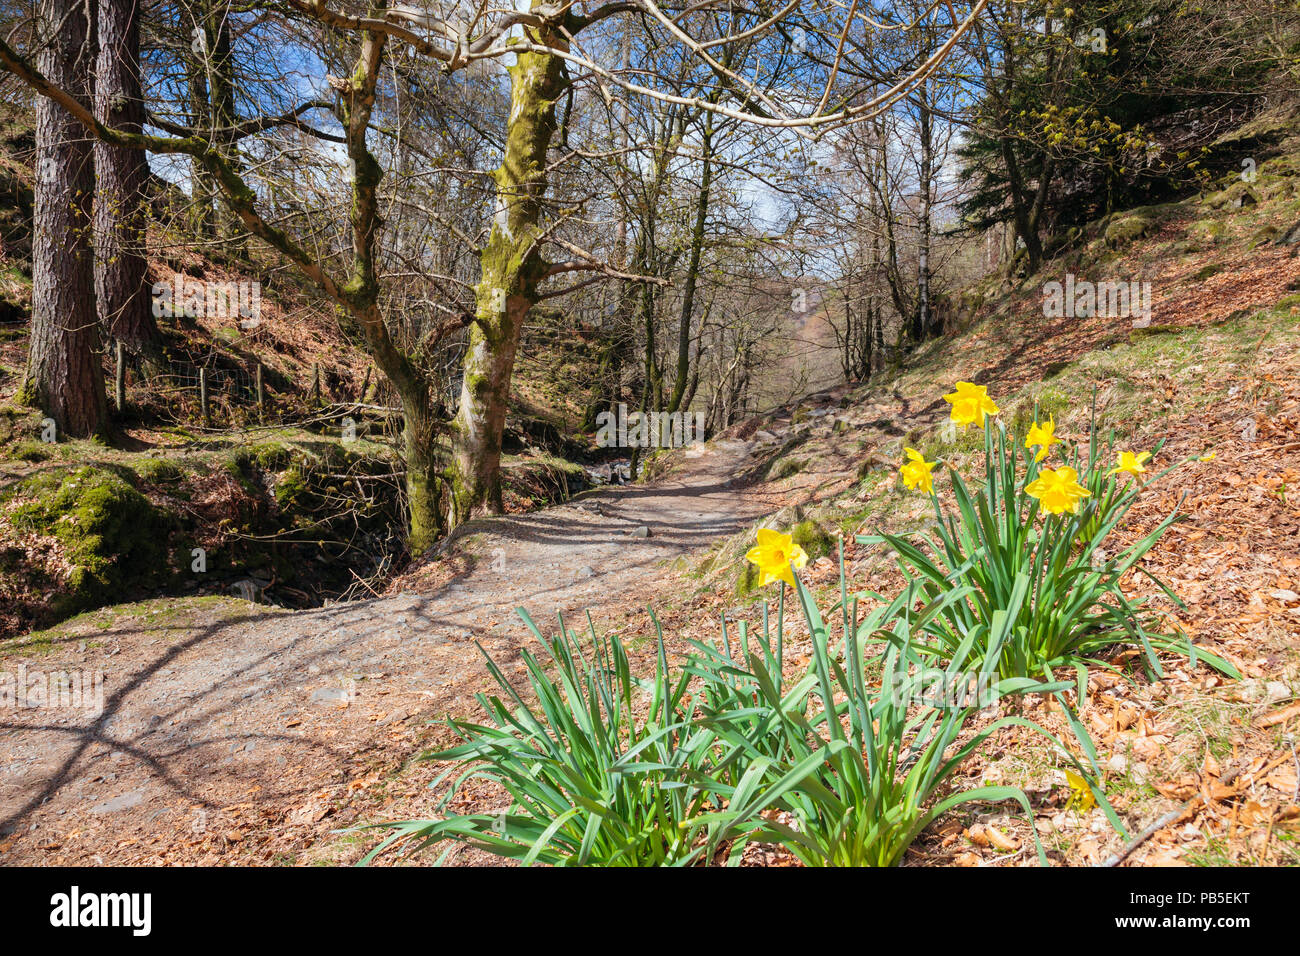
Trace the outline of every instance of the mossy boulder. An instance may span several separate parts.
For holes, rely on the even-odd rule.
[[[805,459],[789,457],[785,458],[778,458],[768,469],[765,480],[772,481],[778,481],[792,476],[802,471],[806,465]]]
[[[87,466],[61,476],[43,475],[24,484],[18,494],[31,500],[15,509],[12,518],[14,525],[57,537],[65,549],[65,557],[73,568],[65,593],[55,602],[60,613],[69,613],[120,599],[127,592],[158,583],[167,571],[166,533],[170,522],[122,475],[105,469]]]
[[[274,494],[277,504],[283,512],[315,504],[315,498],[301,470],[295,466],[277,474],[274,485]]]
[[[1197,222],[1189,229],[1191,237],[1200,242],[1217,242],[1223,238],[1227,232],[1226,224],[1219,220]]]
[[[132,469],[141,480],[151,485],[165,485],[179,482],[183,476],[183,469],[175,462],[161,458],[149,458],[132,464]]]
[[[1135,214],[1113,221],[1107,228],[1105,234],[1105,243],[1109,248],[1118,249],[1138,239],[1146,237],[1154,231],[1156,224],[1152,218],[1141,214]]]
[[[1238,179],[1226,188],[1209,196],[1204,200],[1204,204],[1210,208],[1234,210],[1258,203],[1258,199],[1250,185],[1243,180]]]
[[[279,470],[287,467],[292,463],[294,457],[292,449],[284,443],[272,441],[257,444],[247,451],[248,457],[264,470]]]

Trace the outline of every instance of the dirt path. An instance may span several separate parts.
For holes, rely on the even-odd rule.
[[[557,609],[575,616],[586,607],[603,614],[654,603],[665,560],[695,551],[773,509],[738,479],[754,446],[737,440],[688,449],[677,475],[654,484],[609,489],[561,507],[483,522],[466,543],[477,557],[461,576],[433,590],[291,613],[233,600],[162,600],[93,614],[58,632],[48,654],[8,658],[0,668],[12,672],[24,663],[28,687],[58,671],[105,675],[102,715],[66,707],[0,711],[0,863],[132,864],[174,862],[294,862],[350,817],[342,811],[356,791],[381,787],[427,736],[430,718],[473,712],[472,693],[485,686],[486,673],[473,642],[478,639],[508,671],[520,668],[517,651],[528,634],[512,610],[524,604],[543,628],[552,623]]]

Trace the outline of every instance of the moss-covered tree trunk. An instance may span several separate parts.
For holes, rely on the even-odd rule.
[[[459,523],[480,512],[500,513],[503,507],[500,477],[501,444],[515,357],[525,316],[538,298],[537,286],[547,274],[548,265],[542,253],[542,204],[547,186],[546,157],[556,128],[555,105],[567,85],[561,57],[545,52],[520,53],[510,70],[511,102],[503,164],[493,173],[496,185],[496,212],[489,239],[481,255],[481,281],[475,288],[476,310],[464,359],[462,389],[452,437],[453,522]],[[558,34],[539,29],[541,42],[562,50],[564,41]]]
[[[32,323],[27,369],[17,400],[41,409],[53,419],[61,435],[84,437],[103,432],[107,412],[94,293],[92,227],[94,177],[92,144],[75,118],[51,100],[41,96],[36,103],[36,180],[34,190]],[[90,74],[94,59],[94,22],[88,18],[86,6],[73,0],[42,0],[38,11],[39,71],[52,83],[68,91],[85,110],[91,103]]]
[[[443,531],[440,507],[441,488],[437,465],[436,439],[439,423],[433,410],[427,377],[390,336],[379,303],[380,288],[376,272],[376,251],[382,222],[378,210],[378,189],[383,170],[367,146],[367,134],[376,97],[377,77],[382,63],[385,37],[366,31],[363,36],[359,60],[340,97],[339,112],[344,128],[352,180],[352,209],[350,214],[353,249],[353,272],[340,294],[364,335],[368,352],[397,391],[403,409],[408,523],[408,548],[414,556],[425,552]]]

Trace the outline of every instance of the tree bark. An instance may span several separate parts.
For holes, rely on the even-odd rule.
[[[95,233],[95,286],[98,314],[102,330],[138,357],[156,354],[162,340],[154,318],[147,282],[146,246],[148,163],[145,151],[97,141],[94,148],[96,191],[94,211]],[[103,124],[134,133],[142,133],[144,118],[139,59],[139,6],[137,0],[98,0],[98,54],[96,62],[95,115]]]
[[[503,163],[493,174],[496,185],[496,213],[489,240],[481,255],[481,282],[475,287],[476,310],[463,363],[462,389],[452,437],[452,522],[460,523],[480,512],[500,513],[503,509],[500,475],[501,442],[518,342],[525,316],[538,299],[538,287],[549,269],[540,249],[542,202],[547,187],[546,156],[556,128],[555,105],[567,85],[562,59],[552,53],[521,52],[510,70],[511,106]],[[564,48],[563,36],[544,28],[539,30],[545,43]]]
[[[37,173],[34,195],[32,326],[27,369],[18,400],[40,408],[52,418],[61,434],[85,438],[103,432],[107,411],[95,302],[92,233],[94,178],[92,143],[79,122],[50,99],[39,97],[36,106]],[[41,48],[37,67],[49,81],[68,91],[83,106],[89,108],[92,96],[90,74],[94,56],[94,21],[87,18],[88,6],[75,0],[42,0],[37,18]]]
[[[205,138],[229,162],[234,161],[231,137],[236,118],[229,4],[220,0],[201,0],[189,14],[190,21],[185,24],[191,36],[191,57],[189,65],[190,125],[196,134]],[[200,161],[192,164],[193,226],[202,238],[222,238],[232,243],[243,238],[244,228],[240,218],[217,201],[219,187],[211,171]]]
[[[684,285],[680,310],[674,387],[665,409],[668,414],[676,413],[681,408],[689,382],[690,358],[690,330],[702,250],[704,245],[712,175],[711,152],[712,121],[706,117],[702,138],[701,151],[703,162],[690,247],[687,272]]]
[[[920,87],[918,104],[920,159],[919,184],[921,191],[921,206],[918,227],[918,297],[915,326],[912,337],[915,342],[919,342],[932,335],[934,324],[932,316],[930,259],[932,239],[932,220],[934,165],[933,119],[928,94],[928,84],[923,82]]]

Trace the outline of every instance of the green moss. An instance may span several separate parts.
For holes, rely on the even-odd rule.
[[[800,522],[791,529],[792,540],[803,549],[811,560],[830,555],[836,551],[836,538],[814,520],[809,519]]]
[[[742,598],[747,597],[759,588],[760,572],[757,566],[745,560],[739,571],[735,588],[736,595]]]
[[[49,445],[39,442],[22,442],[12,448],[10,455],[13,459],[32,462],[38,462],[50,459],[52,455]]]
[[[859,463],[856,470],[856,477],[859,482],[865,481],[869,478],[880,474],[889,470],[888,466],[883,463],[878,457],[872,456]]]
[[[768,469],[766,479],[770,481],[778,481],[792,476],[802,471],[807,463],[805,459],[797,458],[778,458]]]
[[[1031,400],[1020,403],[1016,410],[1011,423],[1011,431],[1013,435],[1025,435],[1034,421],[1058,420],[1070,408],[1072,403],[1069,395],[1059,388],[1053,387],[1045,387]]]
[[[1162,324],[1154,324],[1150,326],[1132,329],[1129,334],[1130,343],[1136,343],[1141,340],[1161,336],[1178,336],[1185,331],[1181,326]]]
[[[261,467],[268,470],[280,470],[286,468],[292,461],[294,452],[286,445],[279,442],[265,442],[254,446],[248,451],[248,455]]]
[[[1205,199],[1204,204],[1214,209],[1239,209],[1246,205],[1252,205],[1258,203],[1258,198],[1250,187],[1244,180],[1236,179],[1231,185],[1219,192],[1213,194]]]
[[[969,454],[979,451],[984,447],[984,430],[977,427],[957,427],[945,435],[944,431],[924,442],[914,442],[927,460],[941,460],[949,456]]]
[[[291,467],[278,474],[275,483],[274,495],[277,503],[282,511],[292,510],[307,505],[312,496],[309,486],[302,473],[297,467]]]
[[[1227,231],[1226,225],[1223,221],[1213,220],[1199,222],[1193,225],[1189,231],[1192,239],[1202,242],[1216,242],[1224,237]],[[1189,251],[1195,251],[1189,247]]]
[[[54,536],[64,545],[66,558],[73,566],[67,592],[55,603],[63,614],[119,598],[123,591],[156,582],[166,569],[165,537],[169,522],[121,474],[88,465],[62,477],[43,475],[24,484],[18,495],[34,499],[16,508],[12,516],[15,525]]]
[[[1113,221],[1107,228],[1105,234],[1105,244],[1111,248],[1119,248],[1137,239],[1147,236],[1153,231],[1155,224],[1154,220],[1143,215],[1136,214]]]
[[[148,458],[131,464],[131,468],[142,481],[152,485],[168,484],[180,481],[183,476],[183,471],[175,462],[159,458]]]

